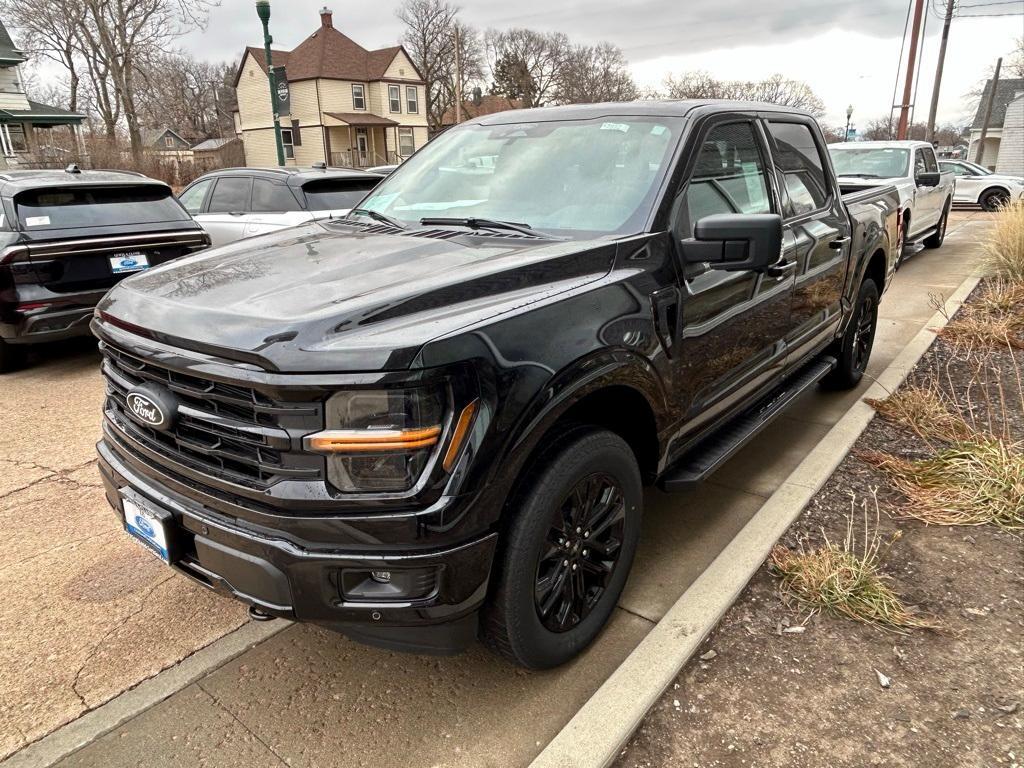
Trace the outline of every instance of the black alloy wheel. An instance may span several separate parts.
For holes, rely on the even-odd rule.
[[[878,320],[879,290],[875,282],[869,278],[865,278],[860,287],[854,308],[854,312],[841,339],[832,347],[829,353],[835,356],[837,363],[835,367],[822,381],[823,386],[833,389],[851,389],[860,382],[868,365],[873,346]]]
[[[862,374],[866,368],[870,357],[877,325],[877,316],[878,308],[876,295],[871,293],[861,295],[859,308],[856,323],[856,331],[855,335],[853,365],[854,370]]]
[[[626,515],[624,494],[619,484],[609,475],[597,473],[580,480],[554,512],[548,537],[541,545],[536,574],[535,593],[535,607],[542,624],[551,632],[565,632],[575,627],[588,616],[608,588],[621,548]]]

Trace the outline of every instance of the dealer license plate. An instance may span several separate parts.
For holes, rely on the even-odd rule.
[[[109,258],[110,263],[113,274],[117,274],[140,271],[146,269],[150,266],[147,255],[140,252],[133,252],[131,253],[123,253]]]
[[[150,508],[143,503],[123,495],[122,500],[126,531],[140,541],[150,550],[167,563],[171,562],[168,531],[169,513],[162,513]]]

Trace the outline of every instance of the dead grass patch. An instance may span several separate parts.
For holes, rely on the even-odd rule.
[[[1014,283],[1004,278],[990,281],[978,298],[962,308],[955,318],[940,331],[940,335],[959,346],[1009,347],[1013,349],[1024,349],[1024,283]]]
[[[952,442],[956,440],[969,438],[973,433],[971,426],[966,423],[962,417],[951,408],[947,397],[934,381],[924,385],[906,385],[883,400],[865,398],[865,402],[872,406],[880,416],[889,421],[907,426],[924,439],[933,438]]]
[[[1016,200],[1003,207],[996,216],[994,227],[991,234],[984,244],[985,266],[996,276],[1018,285],[1024,285],[1024,200]]]
[[[770,555],[770,569],[779,579],[782,594],[815,611],[824,611],[836,616],[854,620],[896,633],[905,634],[914,629],[939,628],[936,620],[905,604],[893,588],[890,578],[882,572],[881,567],[891,547],[902,535],[898,530],[885,539],[880,535],[878,523],[879,513],[876,498],[874,527],[869,524],[867,505],[863,504],[864,532],[861,538],[854,533],[854,512],[847,516],[846,538],[840,543],[831,542],[823,530],[824,543],[816,549],[808,549],[802,540],[794,550],[777,544]]]
[[[864,451],[856,454],[863,460],[888,474],[894,485],[907,499],[900,512],[925,523],[952,526],[971,526],[991,524],[1009,530],[1024,529],[1024,456],[1015,447],[996,437],[979,435],[970,441],[958,442],[926,459],[911,461],[874,451]]]

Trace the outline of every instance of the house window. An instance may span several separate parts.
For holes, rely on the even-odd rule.
[[[414,134],[412,128],[398,128],[399,150],[399,154],[403,157],[409,157],[415,152]]]
[[[352,84],[352,92],[353,108],[359,110],[365,110],[366,106],[365,101],[365,95],[364,86],[361,84]]]
[[[418,89],[414,86],[406,86],[407,112],[411,114],[418,114]]]
[[[164,144],[166,148],[173,148],[174,144],[173,139],[170,135],[164,135]]]
[[[281,129],[281,136],[285,157],[289,159],[294,159],[294,150],[293,131],[290,129]]]
[[[389,105],[391,113],[401,113],[401,93],[399,85],[388,85],[389,99]]]
[[[7,125],[11,149],[15,152],[28,152],[28,147],[27,139],[23,125],[15,123]]]

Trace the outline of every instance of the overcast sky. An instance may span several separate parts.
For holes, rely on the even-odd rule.
[[[576,42],[610,41],[622,48],[640,85],[659,86],[666,73],[702,68],[721,78],[757,79],[776,72],[808,82],[826,103],[828,123],[842,125],[848,103],[854,107],[854,124],[887,114],[892,100],[895,73],[909,0],[646,0],[628,3],[611,0],[474,0],[463,3],[462,19],[479,28],[520,26],[565,32]],[[1012,51],[1015,38],[1024,35],[1024,15],[981,18],[960,17],[953,20],[939,107],[939,122],[969,120],[972,114],[965,94],[986,75],[998,56]],[[260,45],[261,32],[252,0],[222,0],[221,6],[212,10],[207,30],[191,32],[181,44],[201,57],[235,59],[245,45]],[[329,0],[335,26],[367,49],[395,44],[403,31],[393,12],[399,0],[364,2]],[[272,0],[271,30],[277,47],[291,49],[317,28],[322,0]],[[927,26],[916,118],[926,120],[942,22],[933,10]],[[958,0],[964,14],[1024,11],[1024,0]],[[926,0],[933,8],[946,5],[944,0]]]

